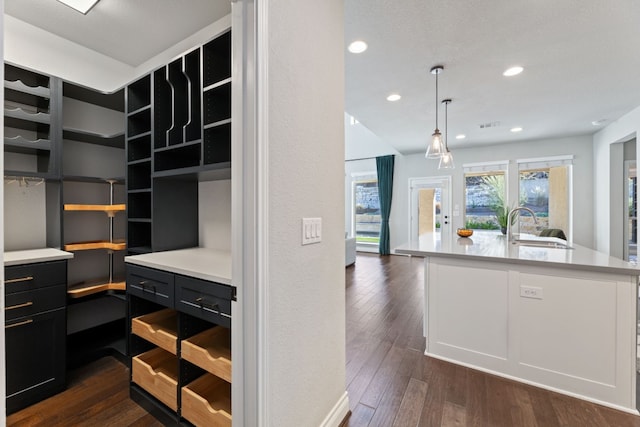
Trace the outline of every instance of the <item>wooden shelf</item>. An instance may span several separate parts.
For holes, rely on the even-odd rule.
[[[105,205],[89,204],[64,204],[64,211],[98,211],[108,213],[112,213],[124,211],[126,210],[126,204]]]
[[[183,417],[195,425],[200,426],[232,426],[231,403],[231,384],[224,381],[210,374],[206,374],[188,385],[183,387],[181,394],[182,399],[181,412]]]
[[[111,282],[105,281],[95,281],[91,282],[86,282],[70,286],[67,290],[67,295],[71,298],[80,298],[94,294],[110,290],[117,290],[122,291],[126,290],[126,282],[124,281]]]
[[[229,329],[219,326],[213,328],[202,332],[181,342],[181,354],[182,358],[231,383],[231,372],[232,368],[231,355],[231,335]]]
[[[97,241],[81,242],[65,244],[64,246],[64,250],[69,251],[92,250],[97,249],[123,250],[127,249],[126,248],[126,242],[122,240],[117,240],[112,242],[106,241]]]
[[[174,355],[177,355],[177,312],[172,309],[165,309],[131,319],[131,332],[136,335],[160,347]]]

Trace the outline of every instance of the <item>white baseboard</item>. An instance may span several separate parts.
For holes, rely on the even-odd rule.
[[[349,411],[349,404],[348,395],[346,390],[331,410],[319,427],[339,427]]]

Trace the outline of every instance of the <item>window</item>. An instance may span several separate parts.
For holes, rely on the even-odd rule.
[[[354,178],[353,184],[354,210],[354,234],[358,244],[379,245],[381,220],[381,216],[377,182],[377,176],[374,172],[366,175],[362,175]]]
[[[538,224],[536,225],[529,214],[519,215],[519,228],[522,233],[538,234],[541,229],[561,229],[567,238],[571,233],[571,169],[572,157],[558,157],[558,158],[540,159],[518,160],[519,168],[519,204],[529,208],[534,211],[538,219]]]
[[[471,164],[463,165],[465,173],[465,227],[472,229],[499,230],[505,221],[500,221],[504,215],[504,210],[507,205],[507,188],[505,175],[507,162]]]

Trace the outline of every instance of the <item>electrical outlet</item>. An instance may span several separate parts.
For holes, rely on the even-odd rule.
[[[520,296],[526,298],[539,299],[543,299],[543,290],[541,287],[527,286],[521,285],[520,288]]]
[[[304,245],[321,242],[322,238],[322,218],[302,218],[302,245]]]

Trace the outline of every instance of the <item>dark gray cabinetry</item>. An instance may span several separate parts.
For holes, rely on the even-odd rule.
[[[126,87],[126,98],[127,203],[129,208],[127,230],[128,252],[134,254],[198,246],[198,182],[202,180],[229,179],[231,168],[231,33],[230,29],[209,42],[190,51],[182,56],[144,76]]]
[[[230,349],[231,303],[235,298],[235,287],[154,269],[127,264],[127,292],[129,311],[129,347],[131,359],[131,397],[166,425],[208,425],[231,426],[231,358]]]
[[[54,261],[5,267],[5,328],[7,413],[12,413],[65,389],[66,287],[66,261]]]
[[[55,178],[59,176],[61,130],[61,93],[62,83],[60,79],[23,69],[9,64],[5,64],[4,93],[5,97],[4,116],[4,135],[5,175],[22,177]]]

